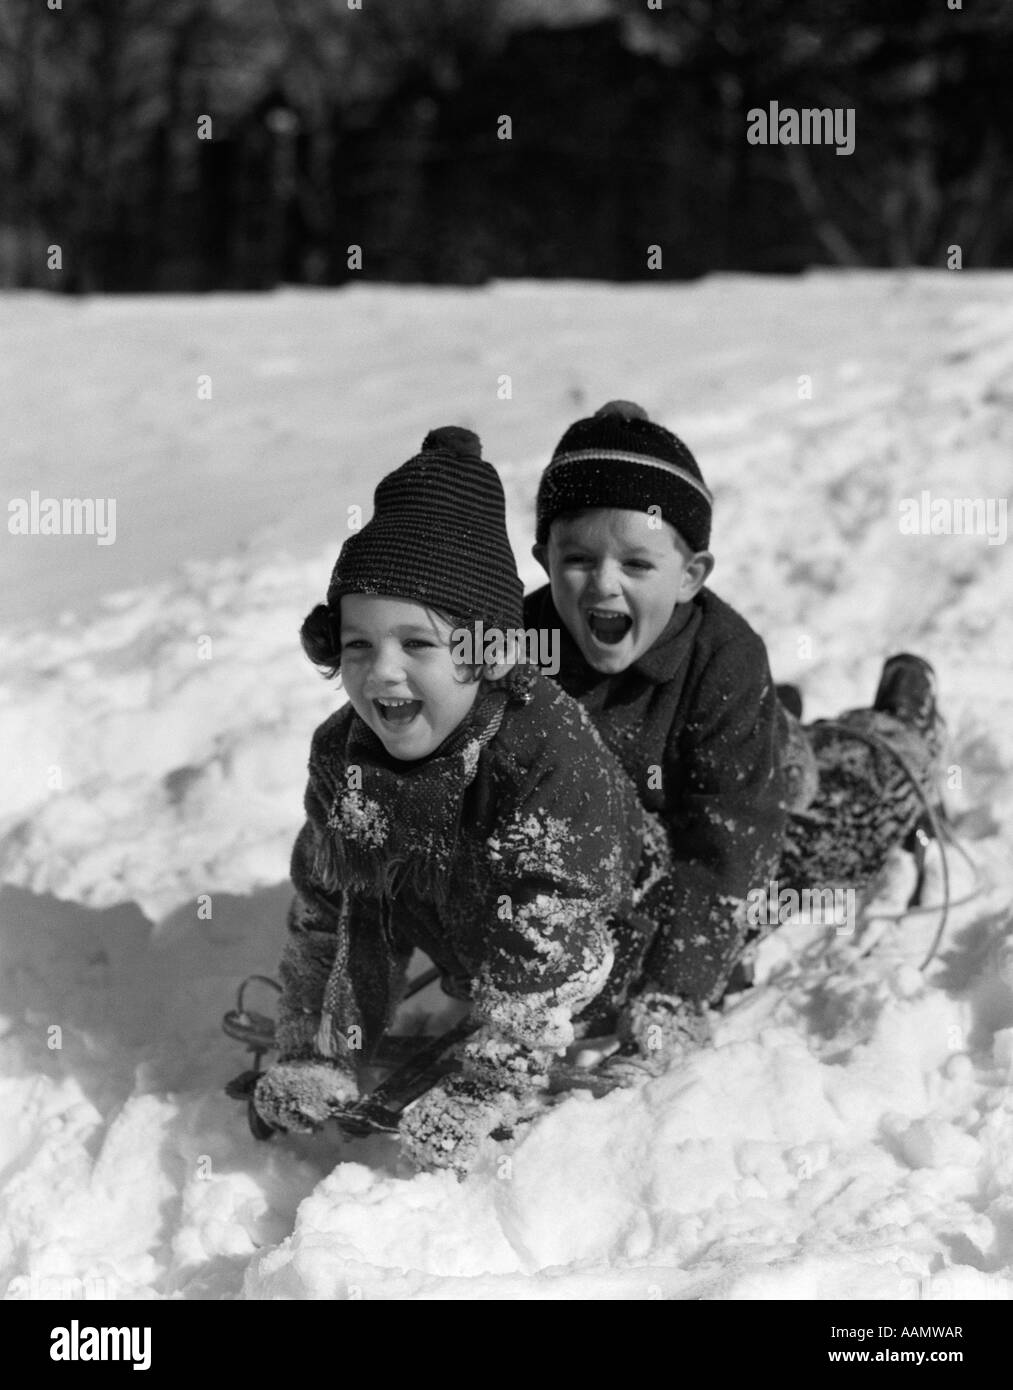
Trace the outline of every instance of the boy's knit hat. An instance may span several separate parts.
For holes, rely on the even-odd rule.
[[[563,514],[591,508],[614,508],[644,511],[655,505],[694,552],[708,549],[713,497],[704,482],[698,464],[684,443],[662,426],[649,420],[641,406],[625,401],[611,401],[588,418],[576,422],[564,434],[540,480],[536,506],[536,541],[546,544],[552,520]]]
[[[356,593],[394,596],[441,609],[451,616],[504,629],[523,627],[522,588],[506,529],[504,492],[495,467],[482,459],[479,437],[465,428],[447,426],[429,432],[423,442],[422,451],[385,477],[375,488],[373,518],[344,543],[333,571],[327,593],[327,607],[337,611],[341,594]]]

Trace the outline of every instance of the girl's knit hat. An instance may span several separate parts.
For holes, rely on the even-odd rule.
[[[355,593],[396,596],[439,609],[456,619],[476,621],[504,630],[523,628],[522,588],[506,529],[504,492],[494,466],[482,459],[479,436],[464,428],[449,426],[432,430],[424,439],[421,452],[386,476],[375,489],[373,518],[344,543],[331,577],[326,604],[336,615],[342,594]]]
[[[713,499],[694,457],[681,440],[657,423],[651,422],[642,407],[627,401],[611,401],[588,418],[576,422],[564,434],[540,480],[536,506],[536,541],[546,544],[552,522],[557,516],[590,508],[612,508],[645,511],[655,505],[694,552],[708,549]]]

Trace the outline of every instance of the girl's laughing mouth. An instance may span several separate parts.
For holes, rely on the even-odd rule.
[[[377,698],[372,702],[384,723],[392,725],[404,726],[411,723],[421,710],[423,704],[420,700],[397,698]]]

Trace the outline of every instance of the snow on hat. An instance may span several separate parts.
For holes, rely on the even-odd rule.
[[[341,594],[358,593],[399,597],[442,610],[457,620],[478,621],[506,630],[523,628],[522,588],[506,529],[504,492],[496,469],[482,458],[479,436],[462,427],[448,426],[429,431],[418,454],[385,477],[375,489],[372,519],[344,543],[333,571],[327,593],[327,606],[337,612]]]
[[[651,422],[643,408],[629,401],[610,401],[590,417],[576,422],[564,433],[540,481],[536,505],[536,541],[542,545],[547,542],[552,521],[560,515],[591,508],[613,508],[646,511],[654,505],[694,551],[708,549],[713,499],[694,457],[683,442],[659,424]]]

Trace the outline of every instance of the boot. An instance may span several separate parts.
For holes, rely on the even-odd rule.
[[[790,683],[776,684],[775,692],[782,706],[792,714],[796,719],[801,720],[803,708],[803,699],[800,689],[795,685]]]
[[[927,732],[935,726],[939,718],[936,702],[937,684],[934,670],[926,660],[913,654],[901,653],[888,658],[884,664],[873,708],[894,715],[921,732]],[[923,815],[917,821],[902,844],[902,849],[913,856],[917,873],[917,881],[908,903],[909,907],[921,905],[925,879],[925,853],[935,837],[929,815]],[[933,809],[942,816],[942,806],[938,802]]]
[[[928,732],[937,721],[936,693],[937,687],[935,673],[931,665],[921,657],[906,652],[889,657],[884,664],[873,705],[874,710],[891,714],[909,724],[921,732]]]

